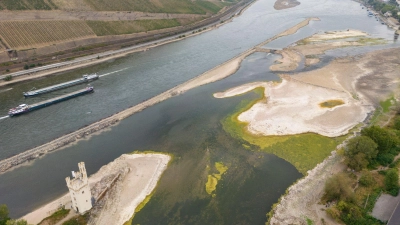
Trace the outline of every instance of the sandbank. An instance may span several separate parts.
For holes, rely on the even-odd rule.
[[[0,173],[3,173],[13,167],[17,166],[51,152],[68,145],[83,138],[86,138],[93,134],[103,130],[111,126],[116,125],[119,121],[145,109],[146,108],[191,89],[202,85],[220,80],[233,74],[239,67],[242,60],[249,55],[255,52],[257,47],[263,46],[267,43],[280,37],[294,33],[299,29],[307,25],[312,20],[318,20],[318,18],[308,18],[291,28],[263,42],[216,67],[186,82],[141,103],[118,113],[114,115],[89,125],[74,132],[70,133],[38,147],[31,149],[9,158],[0,161]]]
[[[301,3],[296,0],[277,0],[274,5],[274,9],[279,10],[295,7],[299,5],[301,5],[299,4]]]
[[[119,197],[112,200],[108,199],[106,204],[113,206],[110,208],[107,207],[107,211],[101,212],[99,217],[95,219],[95,224],[122,224],[127,221],[133,216],[135,209],[154,189],[163,172],[164,172],[170,159],[170,155],[160,154],[124,154],[108,164],[100,168],[98,172],[90,176],[89,181],[92,191],[92,195],[94,192],[93,187],[104,177],[108,175],[117,173],[122,168],[129,168],[129,171],[120,182],[119,186],[122,187],[117,194]],[[36,224],[56,211],[60,204],[66,206],[67,209],[70,204],[70,199],[69,192],[61,197],[22,217],[23,219],[27,220],[29,224]]]
[[[364,120],[372,109],[371,107],[366,107],[361,104],[346,92],[334,90],[297,81],[285,76],[279,84],[268,82],[263,83],[259,82],[245,85],[231,89],[223,93],[218,93],[213,96],[223,98],[245,93],[258,87],[265,87],[265,92],[266,102],[262,101],[255,104],[248,110],[242,113],[238,116],[238,120],[247,123],[247,128],[250,133],[257,135],[269,136],[278,135],[291,135],[311,132],[330,137],[334,137],[344,135],[353,127]],[[318,104],[329,100],[342,100],[345,104],[330,108],[323,108]]]

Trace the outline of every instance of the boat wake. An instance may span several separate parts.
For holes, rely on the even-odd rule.
[[[9,118],[8,114],[7,116],[0,117],[0,120],[4,119]]]
[[[14,89],[12,88],[7,88],[9,89],[1,90],[0,89],[0,93],[1,93]]]
[[[115,71],[101,75],[98,76],[101,77],[109,75],[123,71],[127,69],[129,69],[127,68],[129,67],[125,68]]]

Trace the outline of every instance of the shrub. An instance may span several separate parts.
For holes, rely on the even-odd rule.
[[[386,174],[385,177],[385,188],[388,193],[394,196],[397,196],[400,186],[399,185],[398,169],[389,169]]]
[[[29,69],[29,65],[27,64],[25,64],[24,67],[25,70]]]
[[[14,78],[10,75],[7,76],[3,79],[6,81],[10,81]]]
[[[338,173],[327,180],[325,184],[324,191],[323,199],[327,201],[328,202],[338,200],[352,200],[353,198],[353,193],[351,187],[351,181],[347,174],[343,173]]]
[[[375,182],[374,178],[372,176],[369,172],[366,172],[362,174],[359,180],[359,184],[363,186],[368,187],[374,184]]]

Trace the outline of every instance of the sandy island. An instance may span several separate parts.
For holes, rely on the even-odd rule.
[[[300,5],[300,2],[296,0],[277,0],[274,5],[274,9],[279,10],[287,9],[288,8],[292,8],[297,6]]]
[[[120,178],[114,186],[116,190],[113,190],[113,198],[104,197],[105,201],[99,211],[95,206],[92,210],[97,210],[96,217],[90,220],[90,224],[103,225],[115,224],[119,225],[129,220],[133,215],[137,206],[145,199],[147,195],[151,194],[162,174],[164,172],[171,157],[169,155],[161,154],[124,154],[108,164],[100,168],[98,172],[89,177],[89,181],[91,188],[92,196],[96,198],[101,190],[95,188],[102,179],[108,176],[121,174],[121,171],[126,171]],[[67,194],[26,215],[22,218],[27,220],[29,224],[37,224],[56,210],[61,204],[66,206],[67,209],[70,204],[69,192]]]
[[[349,93],[326,88],[297,81],[288,77],[284,77],[281,83],[277,84],[272,82],[247,84],[227,91],[226,93],[218,93],[213,96],[220,98],[242,94],[258,87],[265,87],[265,95],[267,102],[261,101],[255,104],[248,110],[240,114],[238,120],[248,124],[247,128],[250,133],[266,136],[273,135],[291,135],[311,132],[330,137],[334,137],[346,134],[353,127],[364,120],[367,116],[367,113],[373,110],[373,108],[363,106],[361,102],[354,99]],[[331,108],[325,107],[319,105],[330,100],[340,100],[344,103]]]
[[[256,134],[268,135],[287,134],[303,131],[310,131],[329,136],[339,135],[363,120],[362,126],[357,127],[353,134],[346,138],[350,138],[369,122],[364,119],[367,113],[380,106],[380,101],[385,100],[391,95],[398,101],[400,92],[399,85],[398,68],[400,64],[400,55],[397,49],[381,50],[358,56],[338,58],[321,68],[288,76],[282,75],[282,83],[260,82],[242,85],[213,95],[217,98],[229,97],[250,91],[256,87],[265,87],[265,99],[257,103],[249,110],[244,112],[238,116],[239,120],[247,122],[249,131]],[[319,164],[313,169],[307,172],[307,176],[292,185],[271,212],[272,216],[268,223],[273,225],[290,224],[306,224],[306,217],[319,225],[322,218],[326,224],[338,224],[326,214],[324,205],[319,205],[325,182],[333,174],[342,171],[345,167],[341,162],[342,158],[333,151],[332,155]],[[282,51],[293,51],[314,60],[311,63],[318,63],[320,57],[326,50],[349,46],[355,46],[381,44],[384,40],[368,38],[364,32],[351,30],[345,31],[336,31],[313,35],[312,37],[299,41],[296,45],[288,47]],[[343,103],[330,108],[321,108],[321,101],[326,102],[326,100],[336,100]],[[295,57],[287,57],[277,65],[296,63]],[[343,148],[343,143],[336,148]]]
[[[231,75],[236,72],[244,58],[257,51],[258,48],[277,38],[295,33],[299,29],[309,24],[310,21],[315,20],[320,20],[317,18],[308,18],[283,32],[273,37],[246,51],[218,66],[190,80],[171,89],[145,101],[137,105],[120,112],[114,115],[89,125],[69,134],[63,136],[45,144],[29,150],[9,158],[0,161],[0,173],[3,173],[11,168],[22,164],[28,161],[42,156],[81,139],[86,138],[92,134],[103,130],[118,123],[119,121],[145,109],[146,108],[196,87],[220,80]]]

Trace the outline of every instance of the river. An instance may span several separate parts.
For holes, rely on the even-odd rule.
[[[64,177],[69,175],[71,170],[75,170],[78,162],[85,161],[89,175],[122,154],[138,150],[150,150],[173,153],[174,160],[163,176],[151,201],[135,218],[134,223],[147,224],[232,224],[236,221],[246,224],[263,224],[266,219],[266,213],[288,186],[302,176],[292,165],[274,155],[247,150],[244,144],[224,132],[220,123],[240,102],[254,99],[255,93],[229,99],[214,99],[211,94],[246,82],[277,79],[276,75],[269,72],[268,68],[278,56],[264,53],[256,53],[246,58],[236,75],[214,83],[200,87],[151,107],[124,120],[116,126],[97,135],[37,160],[30,165],[17,168],[0,176],[0,203],[8,204],[12,216],[21,216],[35,208],[67,192]],[[282,48],[313,33],[330,30],[361,29],[374,36],[393,40],[393,31],[368,16],[358,3],[346,0],[304,1],[298,7],[279,11],[273,10],[273,0],[259,0],[232,22],[212,31],[190,38],[94,66],[58,75],[4,87],[0,92],[0,117],[7,114],[8,109],[22,103],[32,103],[81,88],[83,85],[25,100],[21,92],[76,78],[86,73],[109,74],[94,82],[95,93],[57,104],[19,117],[0,119],[0,160],[44,143],[148,99],[204,72],[298,23],[307,17],[319,17],[322,21],[313,21],[294,35],[281,38],[269,44],[270,48]],[[223,162],[229,168],[218,185],[216,197],[209,196],[205,191],[207,172],[206,167],[211,166],[216,162]]]

